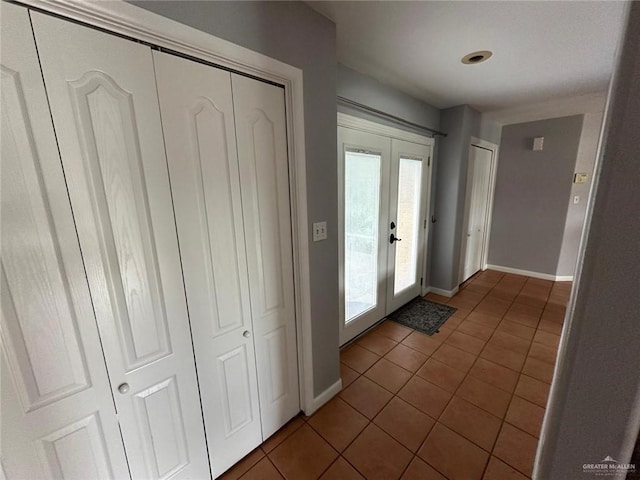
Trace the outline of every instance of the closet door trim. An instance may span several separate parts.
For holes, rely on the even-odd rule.
[[[282,85],[285,91],[290,188],[295,299],[299,379],[301,409],[309,416],[341,389],[341,381],[314,397],[312,350],[312,336],[310,302],[310,280],[306,172],[303,96],[303,74],[302,70],[230,42],[124,2],[87,2],[83,0],[21,0],[25,5],[119,35],[182,54]]]

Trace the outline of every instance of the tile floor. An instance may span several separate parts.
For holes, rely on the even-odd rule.
[[[426,298],[457,307],[457,312],[431,337],[391,322],[385,322],[341,352],[343,391],[311,417],[298,416],[224,475],[223,479],[348,480],[352,479],[487,480],[516,480],[530,477],[551,380],[570,286],[568,282],[553,282],[486,270],[475,276],[451,299],[430,294]]]

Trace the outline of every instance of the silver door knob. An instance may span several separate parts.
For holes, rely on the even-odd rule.
[[[128,393],[128,392],[130,389],[130,387],[128,383],[122,383],[122,384],[118,386],[118,389],[119,393],[124,394]]]
[[[251,336],[251,333],[247,330],[243,332],[243,337],[248,338]]]

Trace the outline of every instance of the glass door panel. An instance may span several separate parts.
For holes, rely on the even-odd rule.
[[[341,268],[340,283],[340,345],[344,344],[370,327],[384,317],[386,304],[388,242],[387,237],[391,148],[391,143],[388,138],[361,131],[340,127],[338,131],[339,181],[339,202],[340,206],[339,233],[341,242],[339,251]]]
[[[378,302],[377,292],[378,276],[378,258],[380,202],[380,176],[381,154],[346,151],[344,161],[344,177],[345,181],[344,200],[344,231],[345,245],[344,256],[345,322],[348,323],[363,313],[376,306]]]
[[[390,194],[389,219],[387,237],[388,254],[387,277],[386,314],[391,313],[422,293],[422,281],[424,266],[427,205],[426,185],[429,181],[429,165],[430,146],[392,139],[392,148],[390,177]]]
[[[414,285],[417,279],[417,266],[419,245],[421,193],[422,161],[409,158],[400,158],[399,165],[397,202],[397,221],[396,236],[401,239],[401,243],[396,243],[394,293],[394,295]]]

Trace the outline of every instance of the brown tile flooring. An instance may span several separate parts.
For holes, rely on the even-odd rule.
[[[554,366],[570,285],[486,270],[475,276],[451,299],[430,294],[426,298],[457,307],[458,311],[431,337],[391,322],[385,322],[341,352],[343,391],[311,417],[298,416],[224,475],[224,479],[336,479],[505,480],[530,478]]]

